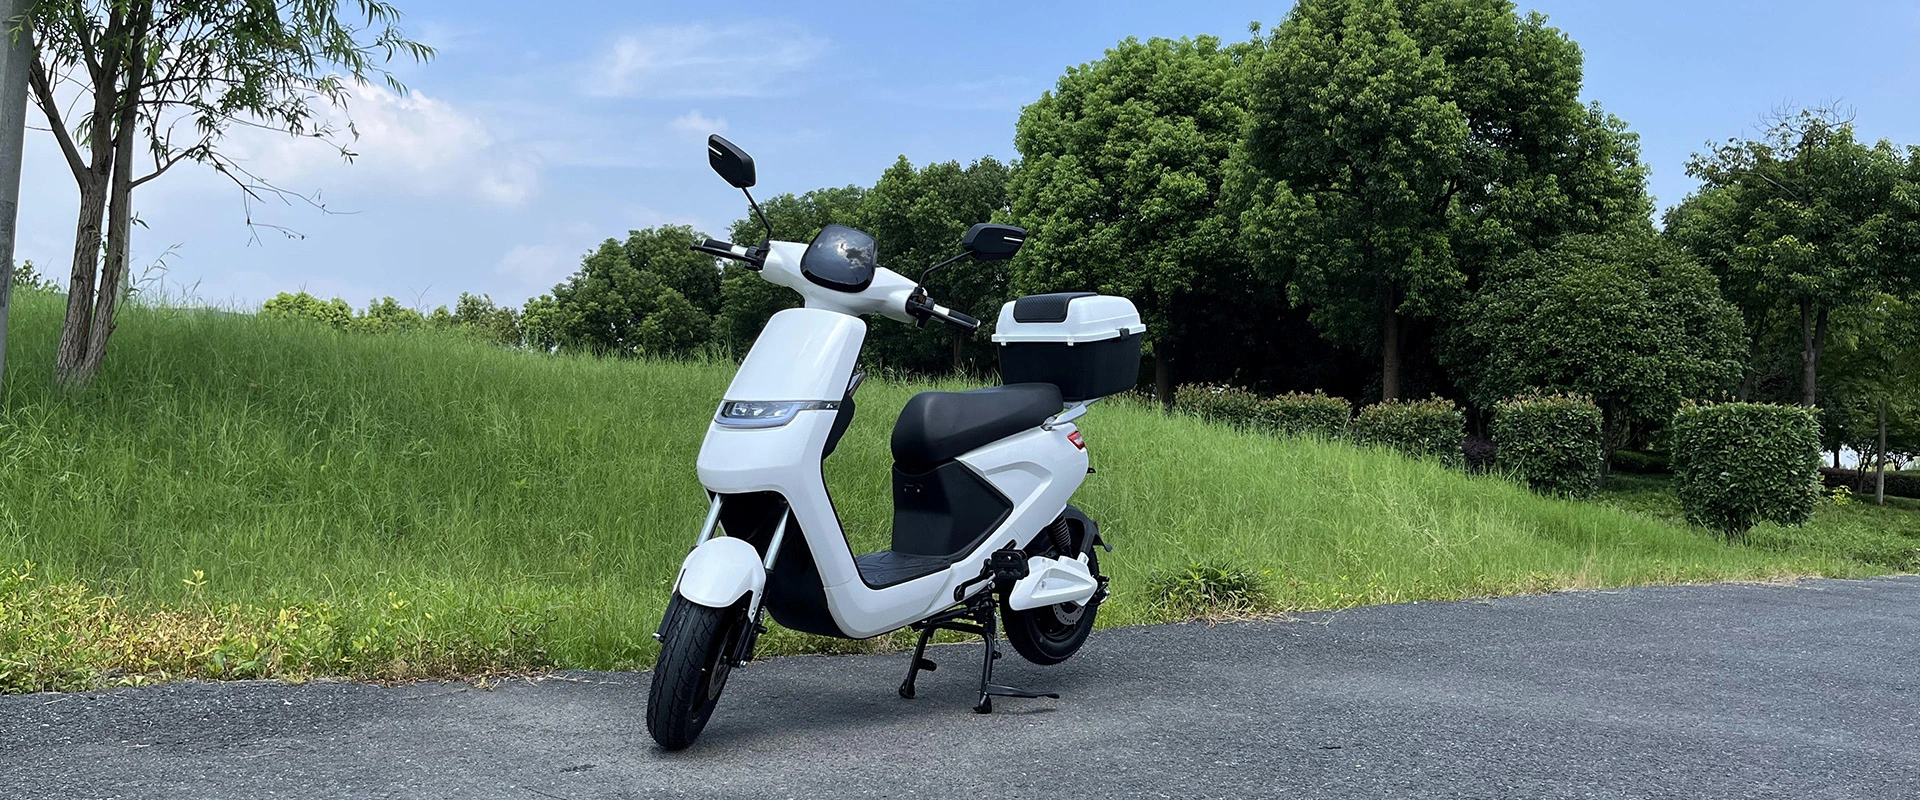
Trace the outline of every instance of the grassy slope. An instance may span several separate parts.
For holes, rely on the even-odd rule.
[[[352,653],[319,670],[405,676],[422,651],[376,646],[395,637],[478,643],[480,654],[458,664],[635,667],[651,663],[653,631],[673,574],[698,525],[704,502],[692,466],[706,422],[731,375],[730,365],[641,363],[533,356],[440,336],[365,337],[234,314],[134,309],[126,313],[98,386],[80,397],[57,401],[47,383],[59,298],[28,293],[17,303],[0,431],[0,565],[37,562],[35,586],[79,582],[122,599],[118,608],[135,617],[160,609],[329,608],[324,636]],[[1146,577],[1201,560],[1248,564],[1267,575],[1276,609],[1301,609],[1632,583],[1874,573],[1877,567],[1804,548],[1732,548],[1669,522],[1604,506],[1545,500],[1506,483],[1339,445],[1248,436],[1116,402],[1096,408],[1084,423],[1095,467],[1077,502],[1103,523],[1118,551],[1102,561],[1117,589],[1102,623],[1142,623],[1167,616],[1145,591]],[[889,517],[887,430],[915,386],[874,383],[862,390],[860,418],[827,469],[829,482],[858,552],[884,547]],[[824,644],[783,633],[768,643],[783,652]]]

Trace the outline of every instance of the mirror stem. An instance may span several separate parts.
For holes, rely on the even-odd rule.
[[[918,281],[918,288],[923,288],[929,276],[935,271],[970,255],[972,251],[964,251],[959,254],[931,266],[926,269],[920,277]]]
[[[743,194],[745,194],[752,209],[756,216],[761,222],[767,233],[766,241],[770,241],[773,235],[773,229],[761,209],[756,202],[747,188],[742,187]]]

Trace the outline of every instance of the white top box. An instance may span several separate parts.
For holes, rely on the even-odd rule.
[[[992,341],[1001,345],[1021,343],[1077,344],[1107,340],[1144,333],[1146,329],[1134,305],[1127,298],[1089,293],[1059,293],[1024,297],[1004,305],[1000,311]]]

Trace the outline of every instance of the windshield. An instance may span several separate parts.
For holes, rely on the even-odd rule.
[[[833,290],[853,293],[865,290],[872,281],[877,267],[877,243],[871,235],[853,228],[836,224],[825,226],[810,244],[802,258],[800,266],[802,274],[814,283]]]

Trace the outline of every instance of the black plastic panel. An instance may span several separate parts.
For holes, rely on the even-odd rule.
[[[1010,515],[1013,505],[1006,497],[969,467],[957,461],[949,461],[924,474],[907,473],[897,468],[893,471],[894,499],[893,551],[907,555],[957,559],[973,550]]]
[[[1057,386],[1064,402],[1078,402],[1119,393],[1134,388],[1138,381],[1141,362],[1141,335],[1123,335],[1119,338],[1070,345],[1063,343],[1011,343],[1000,346],[1000,371],[1004,384],[1049,383]]]
[[[768,576],[763,605],[776,622],[787,628],[818,635],[847,638],[834,621],[828,608],[821,579],[806,537],[797,519],[789,519],[780,554]],[[781,516],[789,512],[784,497],[772,492],[725,495],[720,520],[727,535],[748,540],[763,556]]]

